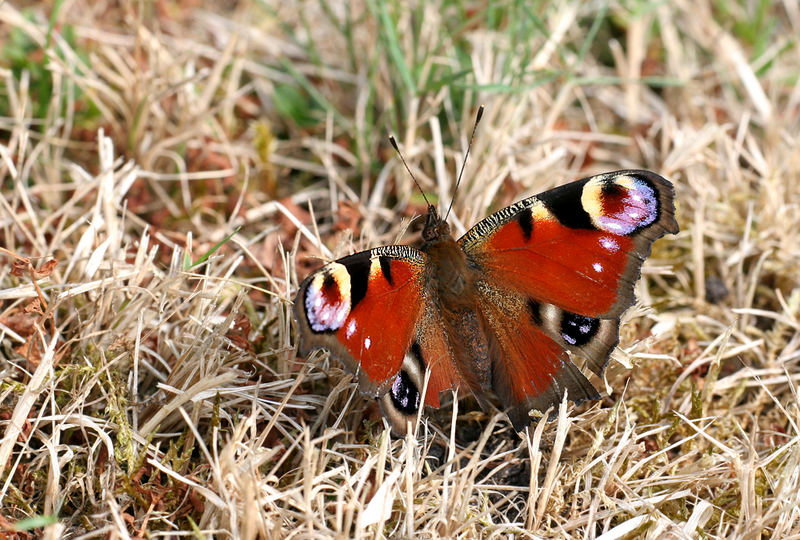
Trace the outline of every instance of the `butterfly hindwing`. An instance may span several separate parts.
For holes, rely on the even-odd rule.
[[[447,324],[435,303],[426,298],[422,315],[416,329],[416,335],[404,358],[403,365],[386,394],[381,399],[381,408],[395,433],[405,433],[406,422],[416,423],[418,408],[424,404],[438,409],[442,392],[467,386],[452,347],[448,340]],[[432,293],[426,289],[424,293],[426,297]],[[428,374],[426,386],[425,378],[426,370]]]
[[[480,281],[475,285],[482,307],[480,314],[488,341],[492,368],[491,383],[493,391],[498,397],[517,431],[521,431],[530,422],[528,413],[532,408],[543,412],[552,405],[558,405],[566,392],[568,399],[576,402],[599,398],[597,391],[570,359],[564,347],[548,335],[540,323],[539,314],[532,310],[532,304],[525,298],[510,291],[501,289],[486,281]]]
[[[409,246],[386,246],[354,254],[328,264],[305,279],[299,288],[294,306],[294,314],[300,329],[299,354],[306,355],[314,349],[325,348],[351,372],[358,375],[361,391],[376,396],[383,392],[399,370],[414,337],[415,329],[423,309],[423,279],[425,264],[425,254]]]
[[[601,319],[580,315],[563,310],[551,304],[540,303],[529,298],[528,308],[536,325],[542,328],[547,335],[562,347],[586,359],[588,367],[596,374],[600,376],[608,361],[611,352],[619,341],[619,330],[620,322],[619,318],[607,319]]]

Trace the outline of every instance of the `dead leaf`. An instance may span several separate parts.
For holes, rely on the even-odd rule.
[[[17,259],[12,264],[11,274],[17,277],[22,277],[28,274],[28,270],[31,266],[29,259]]]
[[[58,261],[55,259],[51,259],[42,265],[42,266],[39,270],[32,269],[32,272],[35,278],[35,279],[39,279],[50,276],[53,271],[58,264]]]

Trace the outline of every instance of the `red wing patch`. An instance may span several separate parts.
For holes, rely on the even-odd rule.
[[[427,303],[426,312],[417,331],[417,342],[422,363],[430,372],[425,398],[425,404],[438,408],[440,404],[439,395],[443,391],[460,387],[462,379],[458,372],[457,364],[447,341],[446,327],[438,310],[432,303]]]
[[[619,287],[628,263],[627,253],[633,249],[633,239],[590,230],[572,230],[553,220],[541,220],[534,221],[534,229],[528,241],[514,221],[502,226],[486,241],[480,263],[494,283],[502,284],[533,298],[556,305],[562,309],[591,316],[598,316],[609,311],[617,299]]]
[[[392,284],[387,280],[382,272],[370,276],[366,295],[353,307],[343,325],[336,333],[337,338],[344,344],[352,356],[360,360],[360,369],[366,373],[370,380],[380,383],[396,374],[402,363],[402,359],[412,340],[414,327],[419,317],[421,305],[421,291],[416,279],[419,274],[418,269],[400,260],[391,260]]]

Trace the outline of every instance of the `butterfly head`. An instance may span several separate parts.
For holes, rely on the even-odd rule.
[[[426,219],[425,225],[422,232],[422,238],[424,242],[429,243],[434,242],[440,239],[450,237],[450,227],[439,215],[436,209],[433,205],[429,204]]]

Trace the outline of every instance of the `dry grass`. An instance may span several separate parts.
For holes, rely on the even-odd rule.
[[[800,10],[796,2],[542,3],[534,9],[513,2],[490,8],[441,0],[407,9],[371,0],[343,9],[324,1],[251,3],[207,12],[186,1],[98,3],[75,0],[24,8],[0,2],[0,374],[0,537],[115,538],[190,536],[208,538],[412,537],[743,538],[800,536],[800,284]],[[608,397],[596,405],[561,408],[557,418],[518,438],[503,415],[480,412],[468,398],[432,413],[419,439],[391,440],[375,408],[325,354],[296,360],[289,309],[297,279],[324,259],[381,243],[413,241],[422,205],[385,139],[392,130],[423,187],[447,202],[478,102],[487,107],[456,204],[457,230],[514,200],[590,173],[633,166],[654,169],[676,183],[680,235],[659,240],[636,289],[640,304],[629,311],[604,384]]]

